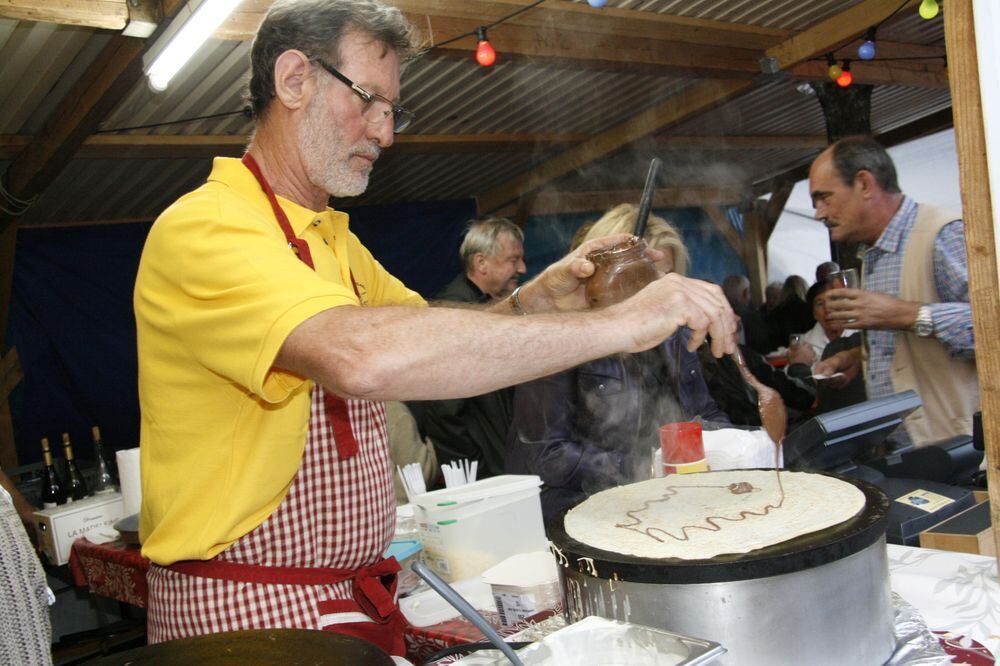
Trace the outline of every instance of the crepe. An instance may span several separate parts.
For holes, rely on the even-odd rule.
[[[847,521],[865,508],[865,494],[852,484],[829,476],[802,472],[780,472],[780,485],[774,469],[712,472],[668,476],[610,489],[593,495],[566,514],[564,524],[567,535],[582,543],[605,551],[647,558],[707,559],[724,554],[739,554],[776,544]]]

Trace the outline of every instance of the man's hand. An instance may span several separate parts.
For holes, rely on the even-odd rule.
[[[573,311],[585,310],[589,307],[585,292],[586,281],[595,271],[595,265],[586,259],[588,253],[615,245],[631,238],[629,234],[619,234],[589,241],[580,245],[577,249],[549,266],[537,277],[524,285],[519,295],[523,308],[530,313]],[[646,255],[655,262],[663,257],[663,252],[650,248]]]
[[[736,351],[737,319],[721,289],[716,285],[670,273],[655,281],[630,298],[606,309],[620,324],[632,333],[634,345],[626,351],[636,352],[648,349],[668,338],[682,326],[688,327],[692,333],[688,346],[689,351],[695,351],[710,334],[712,352],[717,357]]]
[[[902,300],[886,294],[856,289],[831,289],[825,292],[828,320],[842,325],[846,328],[884,330],[909,330],[915,322],[920,303]]]
[[[813,371],[815,375],[824,375],[829,376],[839,373],[844,373],[839,376],[821,380],[825,385],[835,388],[844,388],[860,374],[862,367],[861,348],[857,347],[835,354],[817,364]]]

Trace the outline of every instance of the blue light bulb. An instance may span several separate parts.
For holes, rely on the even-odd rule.
[[[875,57],[876,49],[875,41],[868,40],[859,46],[858,51],[858,57],[863,60],[871,60]]]
[[[588,3],[591,7],[598,8],[604,7],[606,3],[606,0],[588,0]]]

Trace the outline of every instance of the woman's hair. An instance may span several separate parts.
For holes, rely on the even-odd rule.
[[[786,279],[782,287],[780,302],[784,302],[794,296],[805,303],[808,289],[808,285],[803,277],[796,275],[789,275]]]
[[[658,216],[650,214],[645,232],[643,237],[649,246],[673,255],[674,272],[685,275],[691,259],[680,234],[669,222]],[[589,229],[579,240],[574,236],[575,247],[586,241],[610,235],[625,233],[634,233],[639,208],[633,204],[621,204],[606,212],[603,216],[591,225]]]

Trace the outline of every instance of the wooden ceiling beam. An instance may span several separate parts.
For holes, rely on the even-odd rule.
[[[609,7],[594,9],[583,3],[548,2],[505,21],[489,31],[491,40],[502,39],[505,32],[512,28],[521,27],[541,29],[550,40],[556,33],[593,34],[729,48],[736,43],[749,50],[762,50],[788,37],[789,31],[781,29]],[[528,5],[531,0],[386,0],[406,14],[420,31],[427,45],[444,41],[471,29],[460,29],[446,20],[458,20],[473,27],[490,23]],[[270,0],[258,0],[240,5],[215,34],[221,38],[243,40],[251,38],[270,4]]]
[[[540,215],[603,212],[624,202],[634,202],[640,200],[642,193],[640,189],[593,191],[555,191],[551,190],[539,191],[530,205],[529,215],[533,216]],[[658,208],[701,207],[717,205],[729,205],[739,202],[747,190],[747,185],[743,183],[734,183],[716,186],[696,185],[680,187],[656,188],[652,206]],[[496,212],[499,214],[511,216],[516,213],[518,204],[514,203]]]
[[[489,212],[524,194],[611,153],[634,141],[720,104],[752,87],[752,83],[743,81],[710,81],[698,83],[661,103],[567,151],[531,170],[476,196],[480,211]],[[775,59],[780,69],[787,69],[825,52],[832,46],[852,38],[867,27],[897,11],[900,6],[897,0],[866,0],[768,49],[766,55]],[[908,0],[906,6],[915,6],[919,0]]]
[[[514,19],[492,29],[488,34],[502,61],[529,61],[536,64],[539,58],[554,64],[597,70],[623,71],[658,75],[685,74],[708,78],[750,78],[759,73],[758,60],[762,52],[735,39],[715,45],[687,42],[650,31],[640,36],[631,33],[636,31],[617,32],[612,22],[599,31],[582,31],[551,23],[544,25],[521,25]],[[439,42],[472,31],[490,20],[489,15],[475,14],[468,18],[464,1],[460,3],[431,3],[448,5],[457,15],[408,14],[408,18],[429,38],[427,23],[430,19],[434,39]],[[264,14],[254,12],[235,12],[216,33],[217,37],[242,40],[251,38]],[[470,58],[478,43],[473,35],[434,49],[431,54],[438,56]],[[571,3],[555,3],[559,7]],[[477,3],[489,6],[497,3]]]
[[[927,88],[948,88],[949,84],[947,69],[942,62],[932,61],[894,62],[886,63],[876,61],[855,61],[850,64],[855,83],[861,83],[879,85],[900,85]],[[827,72],[828,66],[825,62],[809,61],[800,64],[790,69],[791,77],[796,80],[817,81],[828,80]]]
[[[121,30],[126,26],[129,16],[126,0],[0,0],[0,18],[24,21],[46,22],[102,29]]]
[[[100,134],[87,137],[73,159],[193,159],[242,154],[248,138],[238,135],[169,135]],[[403,154],[521,153],[568,148],[588,140],[591,135],[584,133],[496,133],[492,134],[404,134],[396,136],[390,153]],[[712,152],[785,149],[818,150],[826,146],[826,135],[742,135],[734,136],[712,135],[683,136],[659,136],[655,138],[656,149]],[[33,141],[29,135],[0,135],[0,159],[11,159]]]

